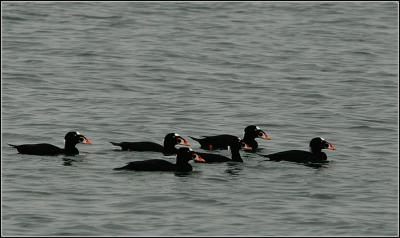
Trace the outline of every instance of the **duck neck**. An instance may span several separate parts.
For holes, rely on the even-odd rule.
[[[176,150],[177,151],[175,147],[175,144],[167,141],[164,141],[163,152],[166,155],[171,155],[176,154]]]
[[[256,138],[249,138],[241,140],[246,143],[246,144],[252,148],[252,152],[255,152],[258,147],[258,144],[256,140],[254,139]]]
[[[322,149],[320,148],[310,147],[310,152],[314,154],[317,154],[322,153]]]
[[[245,132],[243,139],[243,141],[247,142],[246,141],[250,142],[251,141],[255,141],[256,136],[254,134],[246,133]]]
[[[177,157],[176,166],[176,170],[179,172],[188,172],[192,171],[193,168],[192,167],[188,162],[189,161],[183,160],[185,159],[182,160],[178,158]]]
[[[317,159],[318,161],[327,160],[327,156],[324,152],[320,151],[319,152],[313,153]]]
[[[311,153],[317,158],[319,159],[317,160],[327,160],[327,156],[323,151],[322,153],[322,149],[310,148]]]
[[[76,143],[72,143],[67,141],[65,143],[64,151],[65,149],[65,154],[68,155],[74,155],[79,154],[79,152],[77,148],[76,147]]]

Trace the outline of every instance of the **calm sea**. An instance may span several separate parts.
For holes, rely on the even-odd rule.
[[[398,177],[399,165],[399,84],[398,80],[399,4],[394,2],[2,2],[2,220],[2,236],[38,235],[43,236],[307,236],[399,236],[399,207]],[[308,150],[309,139],[319,136],[336,145],[338,150],[326,152],[330,163],[318,169],[288,162],[270,162],[255,154],[241,152],[245,163],[193,164],[194,172],[184,176],[159,172],[123,172],[111,170],[131,161],[150,159],[176,160],[157,153],[116,151],[109,141],[150,141],[162,143],[165,133],[176,132],[184,137],[223,134],[243,135],[243,129],[250,124],[258,125],[272,136],[272,141],[259,141],[260,153],[270,153],[293,149]],[[77,130],[93,140],[94,145],[78,145],[81,154],[77,157],[20,155],[6,144],[49,143],[62,146],[64,135],[71,130]],[[194,150],[200,150],[199,144],[189,138]],[[215,152],[228,155],[226,150]]]

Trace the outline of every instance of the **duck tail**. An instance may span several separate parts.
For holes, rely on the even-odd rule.
[[[268,155],[262,154],[256,152],[255,154],[256,154],[262,157],[268,158]]]
[[[116,146],[121,146],[121,143],[111,142],[110,143]]]
[[[116,168],[112,169],[114,170],[124,170],[128,168],[130,163],[126,163],[128,164],[122,167]]]
[[[124,167],[116,168],[112,169],[115,170],[123,170],[125,166]]]

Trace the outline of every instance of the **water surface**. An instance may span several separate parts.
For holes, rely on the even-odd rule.
[[[398,236],[398,4],[394,2],[296,2],[6,2],[2,2],[2,233],[7,236],[45,235],[60,236],[110,235],[153,236],[173,235],[234,236]],[[111,170],[131,161],[158,158],[174,161],[174,157],[166,157],[156,153],[117,152],[109,141],[152,141],[161,143],[165,134],[175,131],[185,137],[224,134],[243,136],[243,129],[250,124],[258,125],[272,136],[273,141],[259,141],[260,153],[270,153],[293,149],[307,150],[311,138],[321,136],[338,147],[336,152],[327,152],[330,163],[318,169],[288,162],[270,162],[257,155],[241,152],[245,163],[193,164],[194,172],[183,177],[168,173],[122,172]],[[7,145],[44,142],[62,146],[64,134],[75,129],[93,139],[93,146],[79,145],[80,155],[73,158],[21,155]],[[197,142],[190,140],[195,150],[200,150]]]

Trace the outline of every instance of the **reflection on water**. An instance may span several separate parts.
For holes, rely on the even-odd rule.
[[[302,164],[305,166],[317,169],[326,168],[330,167],[329,166],[329,161],[322,161],[324,162],[312,163],[313,162],[307,163],[299,163]]]
[[[74,159],[68,158],[63,158],[63,162],[64,160],[63,165],[66,166],[71,166],[73,161],[74,161]]]
[[[191,172],[174,172],[175,176],[180,177],[187,177],[192,175],[193,171],[189,171]]]
[[[244,164],[240,162],[227,162],[228,168],[224,171],[227,173],[233,176],[238,176],[243,169],[244,168]]]
[[[76,156],[70,156],[62,158],[63,162],[64,167],[65,166],[70,166],[74,164],[72,163],[78,162],[82,162],[84,160],[83,156],[78,155]]]

